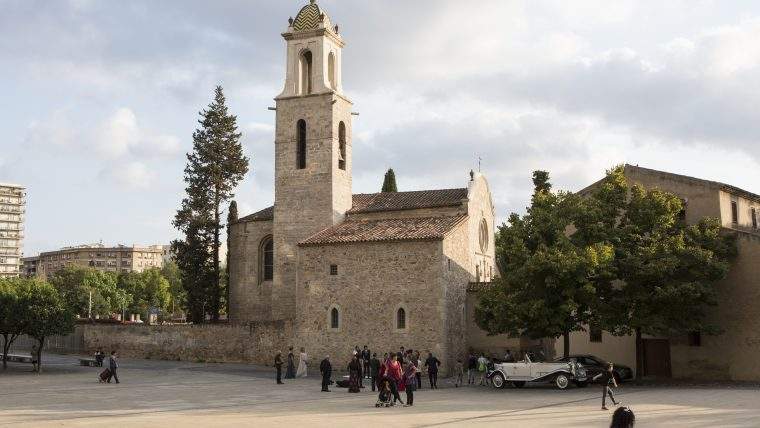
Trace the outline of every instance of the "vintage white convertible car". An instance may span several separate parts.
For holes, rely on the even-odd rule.
[[[579,387],[585,387],[588,383],[586,370],[578,363],[574,361],[568,362],[550,362],[544,363],[532,362],[527,354],[525,360],[513,363],[499,363],[494,365],[494,369],[488,375],[488,377],[495,388],[503,388],[508,382],[513,384],[516,388],[524,386],[526,382],[544,382],[553,383],[560,389],[566,389],[572,381]]]

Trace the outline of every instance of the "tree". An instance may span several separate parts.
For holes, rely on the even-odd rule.
[[[233,190],[248,172],[249,160],[243,155],[242,146],[239,141],[241,134],[237,131],[236,116],[229,114],[222,88],[217,85],[214,100],[205,110],[200,112],[199,128],[193,133],[193,151],[187,154],[187,164],[185,170],[186,196],[175,217],[174,224],[185,236],[184,241],[175,241],[172,246],[179,266],[188,278],[192,270],[199,270],[192,280],[182,282],[186,288],[194,322],[204,322],[206,313],[210,313],[213,320],[218,320],[221,306],[220,266],[219,256],[220,234],[224,226],[221,221],[222,211],[221,206],[234,196]],[[203,314],[198,313],[200,307]],[[184,263],[196,264],[191,266]]]
[[[578,208],[579,199],[570,193],[552,192],[547,172],[537,171],[533,174],[534,194],[526,215],[511,214],[507,224],[500,226],[496,241],[496,256],[503,276],[481,292],[479,305],[476,309],[476,323],[490,334],[506,333],[512,336],[526,335],[533,338],[552,337],[564,337],[565,357],[569,354],[570,333],[583,329],[591,319],[596,294],[594,278],[607,268],[612,258],[612,249],[604,245],[576,246],[566,233]]]
[[[117,275],[112,272],[102,272],[95,269],[76,266],[68,266],[50,275],[49,281],[59,292],[66,305],[70,307],[75,314],[88,317],[92,315],[109,315],[115,312],[120,312],[131,299],[116,287]]]
[[[615,242],[614,273],[608,280],[608,285],[600,289],[599,319],[606,330],[618,335],[635,333],[637,378],[641,376],[643,365],[643,335],[678,335],[696,331],[714,334],[719,332],[719,327],[706,321],[709,308],[717,304],[715,284],[727,275],[730,260],[736,253],[735,235],[722,232],[718,219],[705,218],[694,225],[687,225],[681,217],[684,208],[681,199],[676,195],[656,189],[646,189],[638,185],[628,186],[622,166],[609,171],[601,187],[592,193],[588,206],[592,207],[590,217],[599,216],[596,221],[578,222],[578,231],[585,236],[593,236]],[[602,217],[613,210],[618,213],[616,220],[603,222]],[[628,196],[621,199],[622,189],[628,189]]]
[[[229,205],[227,223],[227,244],[226,261],[224,270],[225,274],[225,288],[226,292],[225,296],[226,306],[226,313],[229,318],[230,286],[230,262],[231,258],[230,256],[231,250],[230,246],[231,242],[231,225],[238,220],[238,213],[236,201],[232,200]]]
[[[159,268],[151,268],[139,273],[135,272],[129,272],[120,274],[118,280],[118,286],[123,292],[132,296],[131,304],[128,308],[131,313],[138,313],[147,316],[149,309],[156,308],[164,310],[169,308],[171,302],[170,285],[167,279],[163,277]]]
[[[385,174],[381,192],[398,192],[397,188],[395,174],[394,170],[390,167]]]
[[[30,296],[28,303],[27,321],[25,329],[25,333],[37,340],[37,372],[41,372],[42,362],[42,351],[46,338],[52,335],[61,335],[71,333],[74,328],[74,313],[53,286],[45,282],[32,280],[29,284]]]
[[[169,282],[170,306],[170,310],[173,316],[176,313],[177,309],[183,310],[184,312],[187,299],[186,296],[186,291],[183,289],[181,277],[181,272],[176,263],[172,260],[165,262],[161,270],[161,274]]]
[[[25,324],[28,318],[25,313],[28,308],[28,293],[25,286],[28,280],[0,278],[0,333],[3,337],[3,346],[2,350],[3,360],[3,369],[7,369],[7,356],[12,344],[25,331]]]

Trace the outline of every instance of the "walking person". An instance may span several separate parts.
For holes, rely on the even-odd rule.
[[[109,360],[109,367],[110,373],[106,382],[110,383],[112,378],[114,379],[116,384],[120,383],[117,373],[118,366],[118,360],[117,351],[113,350],[110,355]]]
[[[441,363],[430,351],[428,357],[425,362],[425,366],[427,367],[428,371],[430,387],[432,389],[437,389],[437,381],[438,369]]]
[[[321,392],[330,392],[329,387],[332,372],[332,368],[331,363],[329,359],[329,355],[327,355],[320,364],[320,371],[322,378],[322,387]]]
[[[463,364],[461,358],[458,358],[456,363],[454,372],[456,380],[455,383],[455,387],[457,387],[463,383],[463,373],[464,369]]]
[[[281,351],[277,351],[274,361],[274,366],[276,369],[276,384],[283,384],[282,379],[281,381],[282,371],[282,366],[283,364],[282,355]]]
[[[477,357],[473,353],[469,353],[467,361],[468,375],[468,385],[475,384],[475,375],[477,371],[478,364]]]
[[[286,370],[285,379],[294,379],[296,371],[295,368],[295,362],[294,358],[293,347],[290,345],[289,350],[287,357],[287,363]]]
[[[351,361],[348,366],[349,376],[349,386],[348,393],[360,393],[361,377],[361,364],[359,358],[361,354],[353,356]]]
[[[406,369],[404,373],[404,380],[407,400],[406,403],[407,406],[413,406],[414,396],[414,392],[416,388],[416,376],[417,368],[414,362],[410,360],[407,364]]]
[[[609,410],[606,406],[606,397],[609,396],[611,400],[614,405],[618,405],[621,403],[616,401],[614,395],[613,390],[611,386],[618,387],[614,374],[613,368],[613,364],[609,362],[607,369],[593,378],[595,380],[601,377],[601,382],[603,387],[602,392],[602,410]]]
[[[480,379],[479,386],[487,385],[487,381],[486,377],[487,371],[488,359],[485,358],[484,354],[481,354],[477,361],[478,367],[478,371],[480,374]]]
[[[298,368],[296,373],[296,377],[307,377],[307,372],[308,356],[305,351],[304,347],[300,347],[299,361]]]
[[[374,393],[376,386],[380,387],[377,383],[379,379],[381,362],[378,359],[376,353],[373,353],[369,365],[372,386],[372,390]]]
[[[415,363],[415,365],[417,369],[416,371],[417,389],[422,389],[422,375],[421,370],[422,366],[422,362],[420,358],[420,354],[419,350],[416,350],[413,355],[413,359]]]
[[[395,404],[397,401],[403,404],[403,400],[401,398],[399,394],[400,389],[400,385],[402,381],[402,369],[400,364],[398,360],[398,355],[394,354],[390,357],[386,371],[386,378],[391,381],[389,382],[391,391],[394,397],[393,403]]]

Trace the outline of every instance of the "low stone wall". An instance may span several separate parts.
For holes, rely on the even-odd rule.
[[[76,327],[82,329],[85,351],[93,354],[99,347],[107,354],[116,349],[122,357],[167,360],[177,360],[197,362],[239,362],[272,365],[275,353],[279,350],[286,354],[293,336],[293,326],[288,320],[263,323],[253,323],[246,325],[86,325]]]

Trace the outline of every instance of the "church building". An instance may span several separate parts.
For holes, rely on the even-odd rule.
[[[362,146],[353,147],[352,103],[342,89],[343,38],[324,11],[313,0],[299,11],[282,35],[286,42],[287,58],[284,89],[276,98],[275,165],[275,193],[273,205],[230,224],[230,321],[241,324],[282,321],[292,326],[291,346],[305,348],[311,357],[321,359],[326,353],[342,364],[355,345],[367,345],[379,354],[404,347],[434,352],[448,368],[467,352],[468,311],[466,307],[468,285],[488,281],[495,275],[494,246],[494,205],[488,184],[482,173],[462,171],[462,188],[383,193],[359,194],[352,193],[352,154]]]

